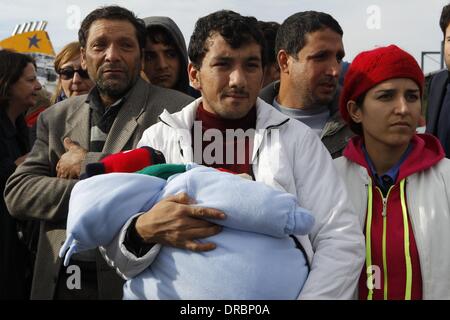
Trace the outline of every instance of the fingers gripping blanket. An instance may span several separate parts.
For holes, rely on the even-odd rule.
[[[137,213],[149,210],[155,203],[169,195],[185,192],[196,201],[196,205],[222,210],[227,216],[225,220],[210,220],[224,227],[220,234],[198,241],[213,241],[218,247],[214,250],[200,253],[164,246],[153,263],[145,271],[125,283],[124,299],[297,299],[308,273],[307,263],[302,251],[297,248],[290,234],[304,235],[308,233],[314,224],[314,219],[308,211],[298,206],[295,196],[276,190],[261,183],[244,179],[232,174],[189,163],[186,172],[172,176],[167,180],[138,173],[113,173],[96,176],[76,183],[71,195],[67,227],[67,239],[60,252],[61,257],[65,256],[65,266],[69,263],[70,257],[73,253],[106,245],[114,238],[128,219]]]

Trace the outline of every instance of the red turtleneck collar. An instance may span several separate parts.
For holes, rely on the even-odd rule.
[[[240,139],[236,138],[232,141],[226,141],[226,130],[234,130],[241,129],[245,131],[256,128],[256,108],[254,107],[249,111],[247,115],[240,119],[224,119],[205,110],[202,104],[200,104],[197,110],[195,122],[201,122],[202,132],[202,149],[202,164],[216,168],[222,168],[237,173],[246,173],[253,176],[251,163],[253,140],[253,135]],[[203,139],[203,134],[210,129],[218,130],[222,133],[223,149],[223,158],[216,157],[216,151],[213,147],[218,144],[215,140],[211,141]],[[213,157],[219,159],[213,163],[209,163],[205,160],[205,153],[209,153],[206,156],[211,157],[211,152]],[[227,156],[231,151],[234,155],[234,159],[233,163],[226,163]],[[244,144],[245,148],[245,155],[239,155],[239,158],[237,154],[243,148],[238,148],[238,144]],[[196,143],[195,133],[193,132],[194,139],[193,144]],[[199,150],[193,146],[193,150]]]
[[[227,129],[241,129],[245,130],[256,127],[256,109],[254,106],[247,114],[247,115],[240,119],[224,119],[217,115],[209,112],[204,109],[203,104],[200,104],[197,110],[196,121],[202,121],[202,126],[204,130],[211,129],[217,129],[221,131],[225,131]]]

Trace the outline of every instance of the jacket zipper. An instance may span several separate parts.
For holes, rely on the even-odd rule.
[[[379,192],[382,198],[383,209],[382,210],[383,225],[382,238],[382,259],[383,264],[384,286],[384,300],[388,300],[388,283],[387,256],[386,240],[387,218],[387,203],[389,196],[390,193],[394,186],[391,186],[388,191],[388,192],[385,198],[383,194],[379,187],[375,187]]]

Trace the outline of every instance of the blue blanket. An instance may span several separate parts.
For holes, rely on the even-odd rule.
[[[294,234],[301,235],[308,234],[315,220],[308,211],[298,206],[295,196],[274,189],[263,184],[210,168],[191,164],[185,173],[173,176],[167,181],[156,177],[130,173],[113,173],[91,177],[76,184],[71,194],[67,227],[67,239],[60,252],[62,258],[66,250],[65,266],[73,253],[106,245],[114,238],[129,218],[139,212],[147,211],[158,201],[169,195],[185,192],[196,201],[198,206],[216,208],[225,212],[227,219],[213,222],[225,226],[220,234],[198,241],[211,241],[217,244],[216,250],[200,253],[164,246],[150,267],[124,285],[124,299],[297,299],[308,273],[307,264],[304,256],[289,235]]]

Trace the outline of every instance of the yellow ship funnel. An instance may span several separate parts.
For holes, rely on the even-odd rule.
[[[54,49],[47,33],[44,29],[45,29],[46,23],[42,22],[34,22],[23,26],[17,26],[12,36],[0,41],[0,47],[4,49],[11,49],[21,53],[38,53],[47,55],[51,56],[55,56]]]

